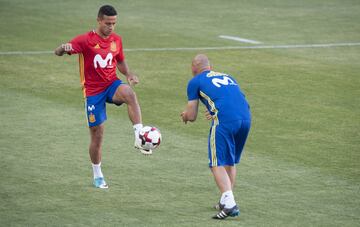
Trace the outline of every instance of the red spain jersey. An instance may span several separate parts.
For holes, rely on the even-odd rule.
[[[123,52],[122,41],[120,36],[114,33],[112,33],[109,37],[105,39],[100,36],[94,31],[91,31],[76,37],[70,41],[73,49],[69,54],[79,54],[79,63],[80,79],[85,97],[96,95],[102,92],[117,79],[116,73],[117,63],[123,61],[125,58]]]

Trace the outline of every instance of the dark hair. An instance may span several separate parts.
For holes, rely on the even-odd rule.
[[[117,13],[114,7],[110,5],[102,5],[104,6],[100,7],[98,14],[98,18],[102,18],[104,15],[109,16],[116,16],[117,14]]]

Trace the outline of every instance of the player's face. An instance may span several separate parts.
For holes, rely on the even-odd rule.
[[[98,26],[99,30],[104,37],[106,37],[108,36],[114,31],[116,23],[117,17],[118,16],[107,16],[105,14],[102,18],[98,18],[97,20],[98,22]]]

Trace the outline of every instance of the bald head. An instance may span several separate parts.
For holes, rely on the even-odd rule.
[[[210,70],[211,69],[210,64],[208,57],[204,54],[197,54],[192,61],[192,71],[194,76],[204,71]]]

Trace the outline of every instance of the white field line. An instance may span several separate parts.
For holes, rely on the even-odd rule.
[[[219,38],[225,39],[232,40],[245,43],[256,44],[262,44],[262,42],[257,41],[243,38],[234,36],[220,35]]]
[[[168,48],[146,48],[128,49],[124,49],[125,51],[132,52],[142,52],[147,51],[151,52],[158,51],[183,51],[204,50],[228,50],[249,49],[286,49],[307,48],[322,48],[333,47],[360,46],[360,42],[356,43],[340,43],[318,44],[305,44],[283,45],[269,45],[247,46],[232,46],[210,47],[190,47]]]
[[[0,55],[35,55],[48,54],[52,54],[55,52],[53,51],[2,51],[1,53],[0,51]]]
[[[339,47],[343,47],[360,46],[360,41],[355,43],[339,43],[317,44],[305,44],[283,45],[268,45],[246,46],[229,46],[207,47],[186,47],[164,48],[144,48],[124,49],[125,52],[148,52],[171,51],[190,51],[213,50],[228,50],[251,49],[288,49],[311,48],[322,48]],[[32,55],[53,54],[55,51],[7,51],[1,52],[0,50],[0,55]]]

